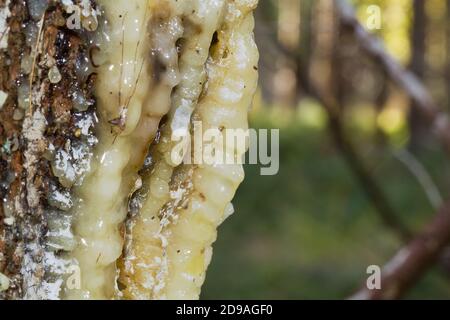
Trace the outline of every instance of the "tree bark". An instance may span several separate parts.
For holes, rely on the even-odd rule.
[[[76,124],[79,119],[85,117],[95,118],[93,88],[94,74],[84,77],[77,71],[79,62],[89,58],[89,48],[82,34],[69,29],[66,25],[66,13],[60,2],[52,2],[36,16],[36,11],[30,11],[26,1],[11,1],[9,8],[11,13],[7,21],[8,39],[8,47],[0,50],[0,90],[6,94],[7,98],[0,110],[0,201],[0,272],[10,279],[8,290],[0,292],[0,299],[24,299],[27,291],[42,284],[54,273],[46,267],[46,260],[57,259],[64,252],[49,250],[47,239],[50,215],[64,216],[62,205],[55,197],[70,192],[70,187],[61,184],[52,167],[56,160],[54,151],[68,150],[75,145],[88,145]],[[75,99],[82,96],[84,101],[83,110],[77,109]],[[85,127],[89,134],[93,134],[92,127]]]

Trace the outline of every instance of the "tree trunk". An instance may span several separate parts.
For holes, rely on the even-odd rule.
[[[426,66],[425,56],[426,52],[426,43],[425,43],[427,23],[427,18],[425,8],[425,0],[413,0],[413,12],[414,16],[411,33],[411,42],[412,54],[410,66],[411,71],[420,79],[423,80],[425,76]],[[418,149],[426,143],[429,133],[429,129],[421,116],[418,106],[412,100],[411,102],[409,117],[410,131],[410,148],[414,150]]]

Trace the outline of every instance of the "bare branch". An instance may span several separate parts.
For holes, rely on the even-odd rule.
[[[431,127],[433,131],[437,134],[446,150],[450,153],[450,122],[447,115],[435,104],[431,96],[426,88],[414,74],[403,67],[390,55],[387,52],[383,44],[379,39],[367,32],[359,22],[355,16],[353,7],[345,0],[336,0],[337,10],[343,26],[353,31],[355,37],[362,49],[382,66],[386,73],[400,88],[406,92],[423,115],[424,119]]]
[[[351,297],[351,299],[365,299],[370,300],[393,299],[401,298],[404,294],[437,260],[444,250],[450,244],[450,202],[448,202],[438,213],[422,234],[418,236],[396,254],[385,266],[382,271],[382,279],[381,283],[382,287],[380,290],[371,290],[364,288]]]
[[[412,233],[402,222],[399,218],[391,205],[389,200],[376,180],[371,174],[352,143],[345,134],[339,115],[336,110],[342,109],[337,105],[337,101],[322,91],[309,79],[308,68],[299,61],[299,56],[281,44],[272,33],[266,32],[262,32],[257,28],[257,37],[260,42],[264,44],[266,51],[270,52],[272,56],[282,55],[286,60],[296,61],[302,65],[298,68],[297,79],[302,91],[318,101],[325,109],[328,115],[330,135],[343,157],[356,180],[360,184],[368,199],[378,214],[383,224],[387,227],[404,242],[410,241]]]
[[[392,230],[400,239],[406,242],[410,240],[412,236],[411,232],[402,222],[398,217],[391,205],[389,200],[375,179],[371,174],[352,143],[346,136],[342,124],[340,117],[335,111],[340,109],[335,100],[329,98],[314,87],[314,83],[309,83],[308,93],[320,103],[324,107],[327,112],[329,120],[329,127],[331,136],[347,163],[351,171],[368,198],[371,202],[385,226]]]
[[[354,295],[352,299],[393,299],[402,297],[415,283],[445,252],[450,242],[450,202],[436,215],[434,220],[423,233],[411,240],[385,267],[382,274],[382,289],[377,291],[371,291],[365,288]],[[437,134],[446,150],[450,152],[450,125],[447,117],[434,103],[426,88],[414,74],[406,70],[392,57],[387,53],[381,41],[367,32],[359,23],[354,15],[353,8],[344,0],[337,0],[343,27],[351,29],[362,48],[368,55],[378,62],[388,76],[403,90],[409,95],[431,127]],[[335,100],[329,97],[309,82],[308,76],[301,68],[298,76],[299,84],[312,97],[318,100],[327,110],[330,120],[330,130],[334,132],[333,137],[353,172],[360,182],[384,223],[404,239],[410,237],[410,232],[406,230],[390,207],[389,202],[375,180],[367,170],[350,141],[345,137],[340,121],[335,111],[339,109]],[[299,58],[272,37],[268,42],[275,51],[295,61]]]
[[[433,179],[424,166],[413,154],[406,149],[395,151],[393,153],[396,158],[407,167],[407,168],[414,176],[417,180],[424,191],[430,203],[435,210],[438,210],[443,204],[443,199],[439,190]]]

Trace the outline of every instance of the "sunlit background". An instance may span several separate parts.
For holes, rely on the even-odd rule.
[[[246,179],[234,200],[235,214],[220,227],[218,240],[214,246],[214,256],[203,291],[203,298],[278,299],[347,298],[365,282],[367,266],[374,264],[383,266],[404,243],[397,231],[385,225],[336,145],[328,125],[327,111],[305,88],[304,76],[339,100],[339,112],[346,136],[353,144],[362,162],[385,194],[396,215],[404,226],[414,232],[420,230],[436,213],[436,207],[450,192],[450,173],[447,156],[414,109],[407,95],[388,79],[376,62],[362,52],[355,41],[338,27],[332,0],[261,0],[256,16],[256,38],[261,52],[260,67],[260,84],[250,116],[252,128],[280,128],[280,170],[277,176],[261,176],[258,165],[246,166]],[[361,23],[383,39],[389,53],[423,80],[438,105],[448,111],[450,104],[450,0],[415,1],[409,0],[363,0],[354,2]],[[450,298],[450,264],[439,263],[408,293],[407,298]],[[380,30],[369,19],[380,8]]]

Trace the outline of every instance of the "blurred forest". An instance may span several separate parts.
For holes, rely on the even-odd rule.
[[[202,298],[229,299],[341,299],[350,297],[366,284],[368,265],[383,265],[383,289],[374,296],[362,290],[358,297],[373,298],[395,298],[450,299],[450,211],[445,204],[450,192],[450,170],[448,154],[450,150],[450,127],[447,116],[450,108],[450,0],[261,0],[256,15],[255,35],[260,51],[260,85],[251,113],[251,126],[255,128],[280,128],[280,172],[275,176],[259,176],[259,166],[246,166],[247,177],[234,201],[236,213],[221,227],[213,261],[208,273]]]

